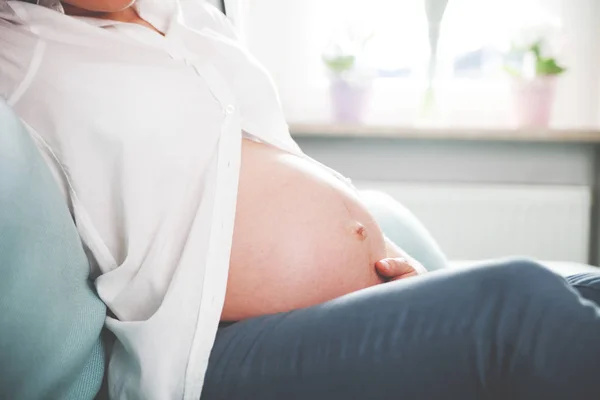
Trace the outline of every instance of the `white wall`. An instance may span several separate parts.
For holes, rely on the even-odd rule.
[[[433,184],[408,184],[400,182],[354,181],[360,189],[379,190],[389,194],[413,212],[428,229],[450,260],[476,260],[515,256],[522,256],[551,261],[588,262],[591,200],[590,188],[583,186],[497,185]]]

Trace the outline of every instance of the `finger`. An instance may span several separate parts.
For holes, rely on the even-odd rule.
[[[426,268],[418,261],[412,257],[408,256],[407,259],[408,262],[412,267],[415,271],[417,275],[420,275],[428,272]]]
[[[407,254],[405,254],[398,258],[404,259],[416,272],[419,276],[420,275],[428,272],[426,268],[418,261],[414,258]]]
[[[397,281],[400,280],[413,277],[419,276],[419,274],[416,270],[412,270],[411,272],[398,276],[393,277],[389,279],[389,282]]]
[[[392,278],[411,273],[415,272],[415,270],[410,264],[407,260],[400,258],[386,258],[375,263],[375,266],[378,272],[383,276],[388,278]]]

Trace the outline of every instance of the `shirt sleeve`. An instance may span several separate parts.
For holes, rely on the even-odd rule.
[[[34,57],[39,39],[30,31],[26,25],[17,15],[6,1],[0,0],[0,97],[8,101],[9,105],[15,102],[20,93],[25,92],[27,83],[26,79]]]

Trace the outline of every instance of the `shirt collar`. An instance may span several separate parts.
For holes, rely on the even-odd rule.
[[[179,0],[138,0],[135,4],[136,10],[142,19],[143,19],[160,31],[166,33],[174,21],[180,18],[180,7]]]
[[[60,2],[60,0],[38,0],[37,4],[60,12],[64,12],[63,8]]]

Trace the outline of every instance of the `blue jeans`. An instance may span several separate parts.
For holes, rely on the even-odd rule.
[[[530,400],[535,399],[600,399],[600,275],[590,274],[564,279],[531,261],[505,261],[468,269],[449,269],[360,291],[314,307],[242,321],[219,329],[209,363],[202,400],[290,400],[297,399],[320,400],[379,399],[383,400],[488,399]]]

